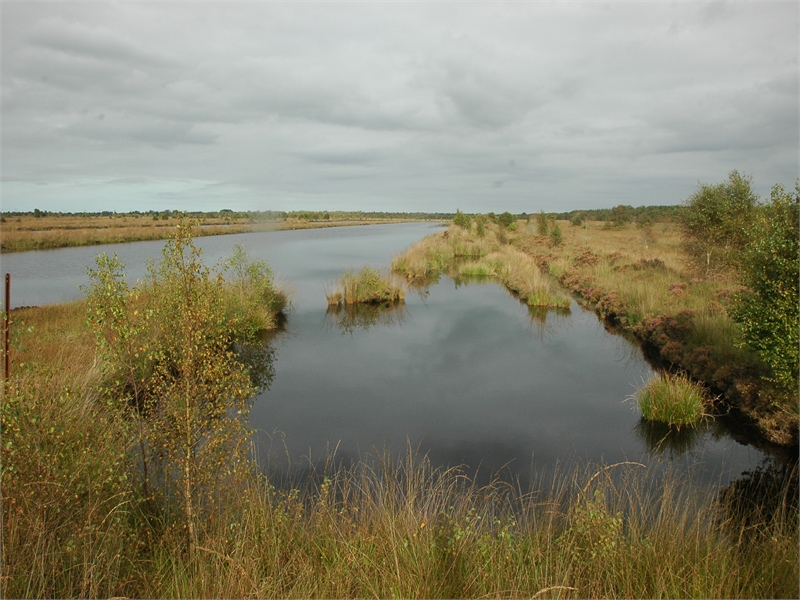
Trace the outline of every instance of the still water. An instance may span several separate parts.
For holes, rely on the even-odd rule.
[[[445,277],[422,293],[408,292],[405,307],[391,312],[329,313],[324,295],[344,268],[389,267],[393,255],[435,230],[434,224],[405,224],[274,232],[197,238],[208,266],[229,255],[235,243],[244,244],[252,256],[268,260],[280,282],[294,293],[285,329],[270,340],[272,384],[254,400],[250,422],[258,431],[258,456],[271,471],[286,472],[288,460],[296,470],[315,463],[335,448],[337,459],[347,462],[377,451],[402,454],[409,444],[437,465],[465,465],[483,478],[495,471],[527,481],[532,469],[539,473],[576,461],[668,460],[704,481],[724,483],[761,463],[763,454],[730,438],[719,425],[675,439],[642,423],[628,396],[653,373],[636,346],[622,337],[606,332],[594,314],[574,304],[568,313],[534,313],[495,283],[461,285]],[[64,301],[83,296],[79,286],[88,284],[86,269],[99,251],[116,252],[126,264],[130,282],[144,276],[147,257],[159,257],[161,241],[3,255],[1,268],[13,276],[12,307]]]

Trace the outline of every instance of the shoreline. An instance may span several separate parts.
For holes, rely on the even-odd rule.
[[[90,227],[81,227],[77,226],[15,229],[10,229],[7,221],[0,229],[0,254],[7,254],[32,251],[146,241],[166,240],[172,236],[179,219],[173,218],[167,222],[146,226],[111,225]],[[367,219],[357,220],[313,221],[297,219],[287,219],[256,222],[244,221],[232,223],[205,223],[202,219],[194,229],[196,237],[277,231],[290,231],[295,230],[405,223],[414,222],[439,222],[439,219]]]

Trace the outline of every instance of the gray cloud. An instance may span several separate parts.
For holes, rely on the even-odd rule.
[[[796,7],[790,4],[611,3],[607,8],[593,4],[206,4],[2,4],[3,166],[5,210],[24,209],[36,201],[45,209],[107,209],[108,198],[124,197],[128,207],[160,208],[165,201],[187,208],[376,208],[395,210],[537,211],[630,204],[674,203],[692,192],[698,181],[719,181],[733,168],[752,174],[763,196],[774,182],[791,187],[798,172],[798,99]]]

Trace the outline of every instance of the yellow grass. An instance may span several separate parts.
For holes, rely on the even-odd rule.
[[[174,228],[180,221],[179,216],[155,220],[149,215],[90,216],[54,215],[37,218],[29,215],[17,217],[5,217],[5,221],[0,225],[0,252],[10,252],[151,240],[166,239],[174,235]],[[228,218],[204,217],[197,220],[200,227],[195,228],[195,236],[235,234],[264,231],[306,229],[388,223],[397,223],[397,220],[378,219],[372,220],[312,221],[293,219],[266,221],[253,221],[247,218]]]

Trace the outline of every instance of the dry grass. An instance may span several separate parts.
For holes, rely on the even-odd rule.
[[[181,532],[142,499],[127,440],[133,439],[128,424],[107,410],[97,392],[91,335],[84,321],[85,302],[13,311],[14,320],[34,330],[21,336],[14,351],[12,386],[3,389],[4,440],[24,441],[25,448],[3,446],[3,517],[2,596],[7,597],[463,597],[792,597],[797,595],[798,563],[796,488],[782,482],[770,497],[770,513],[739,495],[744,487],[731,486],[723,496],[677,477],[629,463],[612,467],[589,466],[561,473],[526,490],[498,482],[481,488],[457,469],[434,469],[424,456],[374,456],[347,468],[334,468],[334,460],[295,489],[279,490],[254,475],[229,504],[222,504],[199,525],[199,544],[193,556],[186,553]],[[12,425],[21,428],[16,436],[8,434]]]
[[[432,281],[443,272],[456,279],[460,277],[490,277],[499,281],[530,306],[569,308],[571,301],[564,295],[557,292],[549,275],[543,273],[530,256],[517,249],[502,242],[507,236],[495,225],[488,225],[484,237],[460,227],[453,226],[443,232],[431,235],[416,243],[393,260],[392,267],[394,271],[403,275],[411,282],[423,284]]]
[[[0,227],[0,252],[10,252],[67,247],[166,239],[174,235],[174,228],[180,221],[179,216],[155,220],[145,215],[120,215],[109,216],[85,216],[59,215],[36,218],[32,216],[7,217]],[[398,220],[326,221],[317,222],[295,219],[276,221],[252,221],[246,218],[233,219],[206,217],[198,220],[199,227],[195,229],[195,236],[224,235],[265,231],[306,229],[388,223],[396,223]]]
[[[390,274],[382,274],[367,265],[358,271],[352,270],[344,270],[334,290],[325,293],[329,306],[364,304],[382,304],[391,305],[404,301],[406,286],[405,282],[398,280]]]

